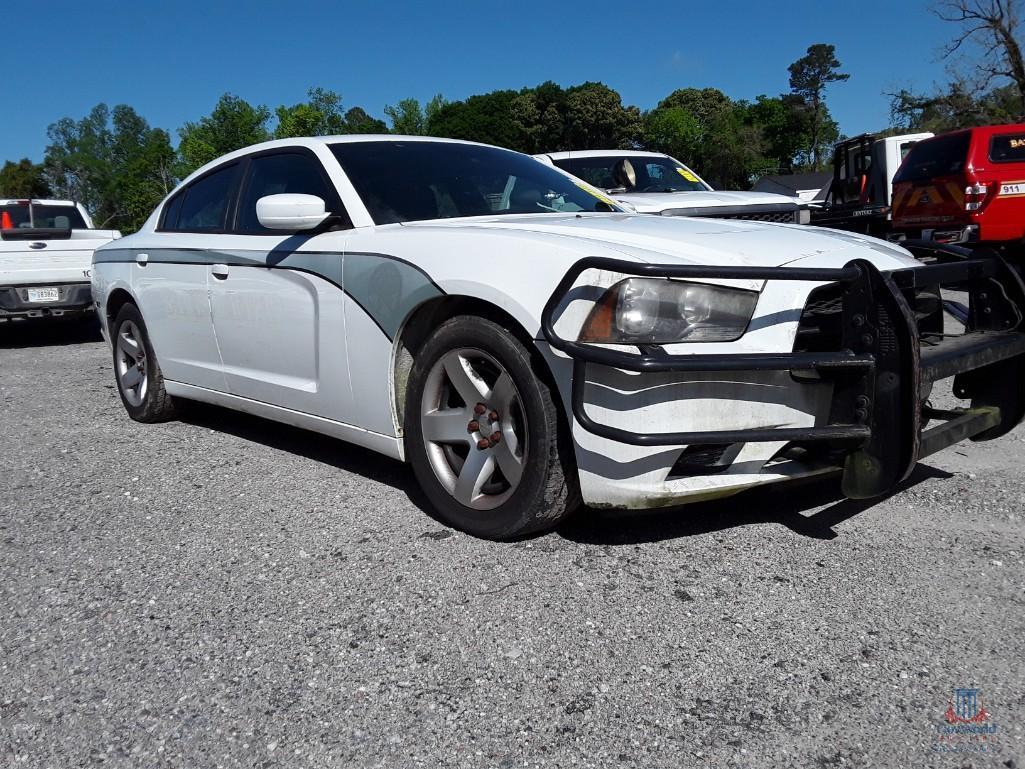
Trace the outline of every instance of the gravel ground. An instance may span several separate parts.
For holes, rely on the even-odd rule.
[[[513,767],[700,766],[1011,767],[1022,764],[1025,723],[1025,574],[1022,506],[1025,430],[986,444],[963,444],[926,461],[902,491],[872,504],[842,501],[832,480],[650,515],[584,512],[555,533],[516,544],[494,544],[452,532],[427,515],[406,467],[337,441],[214,408],[196,406],[182,422],[151,426],[130,422],[117,399],[107,348],[83,324],[62,324],[0,327],[0,648],[0,766]],[[956,687],[975,687],[997,730],[985,754],[937,753],[937,728]]]

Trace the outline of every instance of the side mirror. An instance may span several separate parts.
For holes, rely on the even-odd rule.
[[[257,218],[261,226],[268,229],[291,231],[300,231],[314,229],[325,221],[330,215],[326,210],[325,201],[318,196],[303,194],[287,193],[265,196],[257,200],[256,205]]]

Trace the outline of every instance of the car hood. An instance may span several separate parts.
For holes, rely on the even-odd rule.
[[[740,191],[713,191],[625,193],[615,193],[611,195],[618,201],[625,202],[632,206],[639,212],[647,213],[679,208],[700,208],[750,206],[754,207],[771,206],[782,206],[793,207],[800,204],[798,200],[786,196],[771,193]]]
[[[917,263],[909,253],[898,246],[873,238],[846,232],[805,226],[707,218],[661,217],[639,214],[540,214],[536,215],[507,215],[405,224],[403,228],[410,230],[459,230],[517,237],[534,241],[538,249],[562,246],[581,255],[628,257],[641,261],[706,265],[757,266],[780,266],[800,261],[819,266],[841,266],[854,259],[867,259],[883,270],[911,266]]]

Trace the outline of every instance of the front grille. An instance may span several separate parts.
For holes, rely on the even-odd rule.
[[[798,326],[794,349],[795,352],[825,352],[842,348],[842,318],[844,285],[838,283],[819,287],[812,291],[804,308]]]
[[[662,216],[678,216],[767,222],[774,223],[801,223],[801,209],[795,205],[786,204],[776,205],[748,205],[731,205],[671,208],[661,211]]]
[[[821,352],[842,349],[842,319],[844,286],[840,284],[829,284],[812,291],[804,308],[798,326],[794,349],[795,352]],[[915,313],[921,338],[927,337],[942,332],[943,321],[939,287],[923,287],[904,293]],[[896,342],[892,323],[883,307],[877,305],[875,323],[881,336],[883,350],[895,349]]]
[[[798,222],[798,213],[795,211],[775,211],[771,212],[743,213],[720,215],[711,214],[717,218],[740,220],[758,221],[780,223],[794,223]]]

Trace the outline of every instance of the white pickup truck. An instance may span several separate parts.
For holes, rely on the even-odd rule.
[[[705,217],[807,224],[811,216],[807,206],[797,199],[773,193],[715,190],[691,169],[671,156],[656,152],[621,150],[584,150],[556,152],[534,155],[536,159],[565,171],[599,189],[636,212],[674,216]]]
[[[16,318],[36,318],[90,312],[93,307],[90,282],[92,256],[95,248],[121,237],[120,231],[94,229],[91,220],[82,206],[70,201],[50,200],[0,199],[0,323]]]

